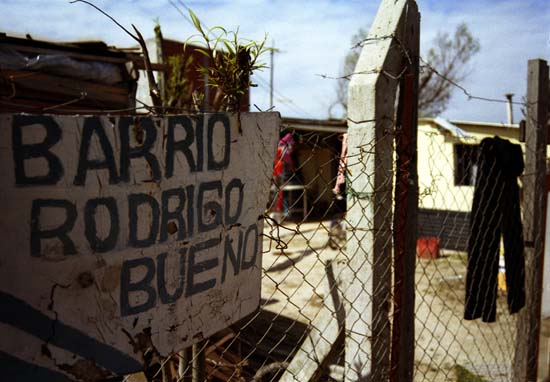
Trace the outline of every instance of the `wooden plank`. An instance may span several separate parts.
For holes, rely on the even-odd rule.
[[[102,94],[108,96],[119,96],[128,97],[128,89],[126,84],[114,85],[109,85],[76,79],[59,76],[36,71],[20,70],[3,70],[3,74],[17,85],[32,89],[40,90],[52,93],[59,93],[73,96],[79,95],[81,91],[86,90],[92,96],[99,98]]]
[[[20,97],[21,99],[30,98],[38,102],[42,101],[44,107],[61,104],[68,101],[74,101],[83,104],[92,105],[99,109],[112,109],[129,107],[130,99],[130,92],[126,85],[118,86],[112,86],[36,72],[28,71],[18,71],[6,70],[5,73],[13,84],[14,96],[13,102],[18,102]]]
[[[223,350],[225,348],[221,347],[229,340],[235,337],[235,333],[231,332],[227,334],[224,337],[217,341],[212,345],[209,346],[205,351],[205,355],[207,356],[211,353],[220,348]]]
[[[414,332],[416,240],[417,240],[418,204],[417,137],[418,121],[419,38],[420,32],[420,15],[415,1],[408,4],[406,22],[402,25],[404,29],[402,42],[407,53],[406,72],[400,83],[400,98],[397,116],[396,151],[396,172],[394,226],[394,311],[393,315],[390,381],[395,382],[413,382],[415,346]]]
[[[546,150],[549,95],[549,69],[546,61],[538,59],[528,60],[527,104],[525,152],[525,167],[523,179],[523,227],[524,231],[526,267],[525,271],[526,305],[519,313],[517,324],[516,345],[513,373],[514,381],[536,381],[537,377],[541,306],[542,301],[544,258],[544,209],[546,194],[545,182],[546,170]]]
[[[156,71],[166,72],[170,69],[169,68],[168,64],[151,63],[151,70]],[[142,60],[137,60],[132,61],[135,69],[141,70],[145,70],[145,65]]]
[[[67,97],[60,99],[56,99],[56,97],[45,98],[45,93],[41,93],[42,101],[36,95],[32,99],[18,98],[11,100],[6,100],[0,99],[0,104],[4,112],[10,112],[19,113],[21,112],[37,114],[45,113],[66,114],[92,114],[96,115],[103,114],[122,114],[126,115],[130,113],[134,113],[135,109],[126,105],[122,107],[114,105],[108,105],[98,110],[100,106],[91,102],[80,101],[72,103],[67,103]]]
[[[0,158],[4,185],[0,189],[1,231],[7,239],[0,242],[0,367],[8,372],[21,363],[32,371],[28,380],[45,380],[45,375],[56,374],[58,380],[65,380],[82,368],[105,376],[128,373],[145,368],[142,351],[151,352],[152,356],[165,357],[210,336],[256,310],[260,301],[262,216],[268,199],[274,156],[278,139],[279,113],[224,114],[160,117],[95,117],[0,115]],[[238,132],[238,117],[241,117],[242,133]]]
[[[89,61],[96,61],[114,63],[123,64],[132,60],[128,57],[124,55],[126,54],[122,52],[111,52],[107,51],[105,55],[99,53],[95,54],[86,53],[86,48],[72,47],[45,48],[34,46],[27,46],[16,43],[6,43],[0,40],[0,46],[10,49],[13,49],[17,51],[38,54],[43,54],[62,55],[80,60]],[[120,57],[116,57],[117,54]]]
[[[346,313],[345,381],[382,381],[388,379],[391,347],[390,339],[391,279],[392,230],[393,152],[394,108],[398,79],[402,72],[404,59],[402,50],[398,45],[398,40],[402,40],[402,26],[405,22],[409,2],[405,0],[383,0],[368,35],[368,43],[363,48],[349,86],[348,131],[348,161],[349,181],[347,185],[348,201],[347,221],[348,237],[347,250],[348,260],[346,280],[350,283],[345,289]]]

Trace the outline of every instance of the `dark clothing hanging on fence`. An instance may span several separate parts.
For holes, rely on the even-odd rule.
[[[468,245],[468,261],[466,283],[466,301],[464,319],[471,320],[481,317],[484,322],[494,322],[496,318],[497,285],[500,239],[502,234],[504,246],[508,307],[510,313],[517,313],[525,304],[525,277],[524,248],[520,207],[519,188],[517,178],[523,171],[524,165],[521,147],[501,138],[496,137],[483,139],[480,145],[477,174],[470,220],[470,235]]]

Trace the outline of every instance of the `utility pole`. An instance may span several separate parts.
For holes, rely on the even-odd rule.
[[[505,96],[507,100],[507,123],[510,125],[514,124],[513,123],[513,106],[512,97],[515,95],[512,93],[506,93]]]
[[[274,58],[275,48],[274,41],[272,41],[272,48],[270,52],[270,109],[272,109],[274,105],[273,106],[273,101],[274,81]]]

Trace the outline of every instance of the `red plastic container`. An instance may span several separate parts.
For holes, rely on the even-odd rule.
[[[424,259],[435,259],[439,258],[440,250],[440,238],[436,237],[422,237],[417,239],[417,257]]]

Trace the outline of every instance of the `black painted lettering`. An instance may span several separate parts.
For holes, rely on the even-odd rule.
[[[225,190],[225,210],[224,208],[225,216],[225,225],[228,226],[237,223],[242,212],[243,202],[244,185],[240,179],[235,178],[230,181]],[[237,207],[235,213],[231,216],[231,196],[233,189],[238,189],[238,196]]]
[[[208,157],[207,162],[209,171],[222,170],[228,167],[230,160],[230,145],[231,141],[230,122],[228,116],[220,113],[211,115],[208,120],[207,135],[207,139]],[[224,130],[224,140],[223,157],[220,161],[215,158],[214,147],[214,128],[221,125]],[[216,123],[220,122],[220,124]]]
[[[165,169],[165,175],[167,179],[174,175],[174,164],[176,152],[181,152],[185,157],[191,172],[203,171],[203,117],[197,119],[196,127],[194,130],[191,118],[184,116],[173,116],[168,118],[168,126],[166,146]],[[185,139],[177,141],[175,139],[175,131],[178,126],[185,130]],[[194,142],[197,154],[195,159],[192,151],[191,146]]]
[[[85,185],[88,170],[93,170],[108,169],[109,175],[109,184],[116,184],[118,181],[117,170],[112,147],[108,139],[103,126],[99,117],[89,117],[84,120],[82,138],[79,153],[77,172],[73,183],[76,185]],[[95,134],[98,138],[99,144],[103,153],[103,159],[89,159],[92,138]]]
[[[144,312],[154,307],[156,303],[157,297],[155,289],[151,285],[152,281],[155,275],[155,264],[152,258],[143,257],[145,258],[140,258],[124,261],[122,265],[121,275],[120,298],[121,316],[133,315]],[[130,294],[133,292],[141,292],[147,294],[147,299],[143,303],[131,306],[130,299]],[[132,282],[132,270],[139,267],[146,267],[146,272],[143,278],[136,282]]]
[[[246,232],[245,237],[243,249],[242,260],[242,265],[241,270],[245,270],[250,268],[255,265],[259,249],[258,228],[256,224],[252,224],[254,225],[249,226]],[[254,241],[253,252],[251,258],[247,261],[247,251],[249,248],[249,240],[252,238]]]
[[[211,278],[205,281],[195,283],[195,276],[199,274],[215,268],[217,267],[219,262],[217,257],[197,262],[196,259],[201,252],[213,247],[219,245],[221,241],[220,238],[215,238],[197,244],[192,246],[191,247],[188,257],[188,273],[186,287],[186,296],[188,297],[215,287],[216,282],[216,278]]]
[[[118,209],[116,200],[112,197],[108,197],[106,198],[97,198],[88,200],[85,206],[84,211],[85,234],[91,249],[95,252],[103,253],[111,250],[115,248],[120,230]],[[98,237],[96,214],[97,209],[99,206],[103,206],[108,210],[110,218],[109,221],[110,226],[108,236],[102,239]]]
[[[222,194],[222,186],[221,181],[212,181],[201,183],[199,186],[197,199],[198,223],[198,232],[206,232],[214,229],[222,224],[222,213],[223,213],[221,204],[217,201],[211,201],[204,203],[204,199],[205,193],[216,191],[216,196],[218,200],[221,200]]]
[[[55,184],[62,178],[64,170],[60,159],[48,150],[60,141],[62,136],[62,132],[59,126],[52,117],[40,116],[14,115],[12,123],[12,145],[16,185],[21,186],[44,185],[51,185]],[[44,140],[40,143],[32,144],[23,144],[23,138],[22,129],[33,125],[40,125],[45,129],[46,133]],[[25,161],[32,158],[42,158],[46,160],[48,164],[48,170],[45,175],[27,176],[24,165]]]
[[[129,246],[136,248],[145,248],[154,244],[159,230],[159,219],[160,211],[158,203],[155,198],[147,194],[130,194],[128,197],[129,223]],[[151,220],[150,225],[148,225],[149,232],[147,237],[143,238],[138,238],[138,228],[140,224],[146,224],[142,221],[141,223],[139,217],[144,215],[143,211],[138,213],[139,206],[148,206],[151,216]]]
[[[240,230],[238,230],[238,235],[237,248],[235,252],[232,243],[236,242],[230,235],[226,235],[225,239],[224,256],[222,266],[221,284],[225,282],[227,270],[227,261],[229,257],[233,268],[233,275],[235,276],[239,274],[241,263],[241,258],[243,250],[242,246],[243,244],[243,232]]]
[[[174,292],[171,295],[167,290],[166,283],[166,259],[168,255],[167,253],[161,253],[157,259],[157,287],[159,298],[163,304],[169,304],[174,303],[182,296],[184,289],[185,265],[187,248],[182,248],[181,247],[179,257],[178,284]]]
[[[77,253],[75,246],[68,234],[72,229],[75,223],[77,216],[76,206],[67,200],[53,199],[37,199],[32,201],[31,216],[31,256],[40,257],[42,254],[41,240],[56,238],[63,244],[63,255],[73,255]],[[65,221],[57,227],[52,229],[42,229],[41,215],[44,208],[56,208],[65,210]]]
[[[168,238],[168,224],[171,219],[177,221],[177,240],[181,240],[185,239],[187,232],[186,224],[183,215],[183,210],[186,204],[186,197],[185,189],[181,188],[167,190],[162,192],[162,213],[159,242],[165,242]],[[178,202],[176,207],[173,211],[169,211],[169,201],[175,198],[177,198]],[[193,208],[188,202],[187,204],[187,208]]]
[[[121,117],[119,121],[119,132],[121,145],[120,150],[120,180],[126,182],[130,182],[130,165],[132,159],[144,158],[147,162],[151,171],[152,180],[159,183],[161,179],[161,172],[158,160],[155,155],[151,152],[154,146],[157,137],[157,133],[155,125],[153,121],[150,117],[142,118]],[[140,144],[132,147],[130,143],[130,134],[131,128]],[[146,138],[141,138],[144,133]]]

